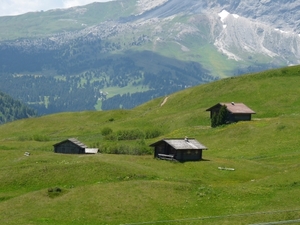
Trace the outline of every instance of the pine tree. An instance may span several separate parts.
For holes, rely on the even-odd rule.
[[[226,124],[227,120],[227,108],[224,104],[220,109],[218,113],[213,113],[211,120],[211,127],[213,127],[213,128],[221,125]]]
[[[213,113],[211,120],[211,127],[214,127],[212,128],[219,126],[217,124],[218,114],[217,113]]]
[[[218,114],[217,123],[218,126],[225,124],[226,124],[227,120],[227,109],[226,105],[225,105],[221,106],[221,107]]]

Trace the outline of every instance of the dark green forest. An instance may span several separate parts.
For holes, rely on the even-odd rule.
[[[185,62],[165,57],[148,51],[140,52],[128,52],[124,55],[112,54],[107,58],[107,52],[119,49],[120,43],[106,42],[99,40],[84,40],[79,38],[58,48],[49,39],[43,39],[43,43],[47,44],[45,48],[41,47],[37,48],[29,43],[27,49],[9,42],[0,44],[1,69],[0,74],[0,89],[14,98],[19,99],[33,108],[41,115],[67,111],[95,110],[95,106],[101,101],[101,109],[106,110],[122,108],[130,109],[154,98],[170,94],[182,89],[215,80],[215,78],[197,62]],[[135,90],[138,86],[140,91],[133,91],[111,95],[103,95],[103,90],[109,88]]]
[[[8,95],[1,92],[0,93],[0,124],[1,124],[15,120],[37,116],[37,111],[31,108],[19,101],[14,99]]]

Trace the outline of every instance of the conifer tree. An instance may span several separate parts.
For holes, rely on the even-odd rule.
[[[226,124],[227,120],[227,108],[224,104],[220,109],[218,113],[214,113],[211,119],[211,127],[213,127],[213,128],[221,125]]]
[[[217,125],[219,126],[225,124],[226,124],[227,120],[227,109],[226,105],[223,105],[223,107],[222,105],[218,114],[217,121]]]
[[[218,114],[217,113],[213,113],[211,120],[211,127],[214,127],[212,128],[219,126],[217,124]]]

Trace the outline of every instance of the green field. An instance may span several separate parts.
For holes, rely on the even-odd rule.
[[[299,161],[300,153],[300,101],[299,96],[300,66],[295,66],[232,78],[228,78],[181,91],[169,96],[163,105],[164,98],[156,99],[131,110],[126,110],[62,113],[12,122],[0,126],[0,218],[1,224],[28,224],[32,225],[49,224],[133,224],[259,224],[278,221],[282,223],[296,224],[300,222],[300,165]],[[184,136],[193,137],[209,148],[203,154],[204,161],[181,163],[157,160],[153,158],[149,144],[166,137],[184,138]],[[210,128],[209,114],[206,109],[219,102],[233,102],[244,103],[256,112],[251,121],[237,123],[216,128]],[[72,137],[77,138],[85,144],[99,148],[100,153],[96,155],[66,155],[53,153],[53,144]],[[110,128],[116,136],[122,130],[139,130],[145,133],[149,130],[161,131],[160,136],[152,139],[124,140],[110,140],[102,135],[103,128]],[[218,167],[234,168],[234,171],[219,170]],[[25,156],[24,152],[30,152],[31,156]],[[114,152],[131,154],[108,154]]]

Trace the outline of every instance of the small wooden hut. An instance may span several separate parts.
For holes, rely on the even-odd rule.
[[[183,138],[179,139],[164,139],[154,143],[149,146],[154,147],[154,157],[157,158],[164,159],[182,161],[180,162],[189,161],[198,161],[202,159],[202,150],[207,150],[207,148],[203,145],[193,138]]]
[[[230,103],[219,103],[207,109],[206,111],[210,111],[210,116],[211,120],[214,114],[218,114],[222,106],[224,105],[226,106],[227,114],[227,120],[230,124],[231,122],[246,121],[250,121],[251,119],[252,114],[255,114],[255,111],[254,111],[244,104],[242,103],[238,103],[232,102]]]
[[[86,145],[74,138],[69,138],[71,139],[68,139],[53,145],[54,147],[54,152],[56,153],[75,154],[94,154],[98,152],[98,149],[96,148],[88,148]]]

